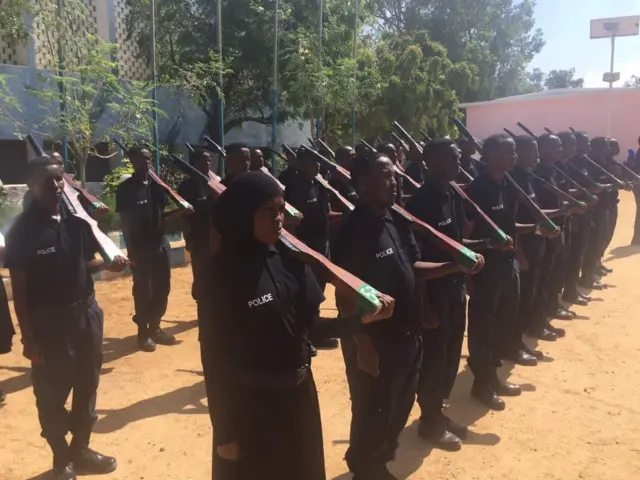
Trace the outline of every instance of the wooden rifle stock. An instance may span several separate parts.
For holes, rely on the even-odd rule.
[[[149,178],[161,187],[173,201],[177,204],[180,209],[193,209],[193,207],[176,192],[161,179],[152,169],[148,169],[148,174]],[[124,146],[121,142],[114,138],[113,137],[113,142],[118,146],[125,152],[130,156],[129,149]]]
[[[322,139],[318,138],[317,143],[330,155],[332,159],[335,159],[336,157],[335,153]]]
[[[405,210],[396,204],[392,208],[394,211],[402,216],[411,223],[416,231],[427,238],[434,243],[434,245],[451,255],[459,264],[471,269],[477,265],[477,259],[476,254],[464,246],[433,228],[429,225],[414,217]],[[314,155],[330,169],[346,181],[351,181],[350,173],[342,167],[332,162],[307,146],[300,147],[309,151]]]
[[[410,147],[394,132],[390,132],[391,137],[407,152],[411,151],[410,150]]]
[[[496,241],[505,245],[509,242],[508,237],[474,201],[470,199],[462,189],[454,181],[449,183],[456,193],[471,206],[487,225],[491,231]],[[393,126],[399,130],[421,155],[423,153],[423,149],[413,138],[398,122],[394,122]],[[460,168],[461,173],[462,171],[470,180],[474,180],[467,172]],[[427,168],[425,164],[422,165]]]
[[[94,196],[81,186],[81,184],[73,179],[69,174],[63,172],[63,177],[66,182],[79,194],[83,196],[87,202],[89,202],[94,210],[100,208],[106,208],[108,212],[110,210],[101,200]]]
[[[355,297],[361,312],[368,313],[377,313],[383,308],[378,298],[379,292],[347,271],[332,263],[324,257],[307,246],[283,228],[279,241],[289,250],[307,264],[321,268],[327,273],[330,280],[337,290],[346,292]],[[217,180],[208,178],[175,154],[170,155],[175,166],[188,175],[206,184],[215,196],[221,195],[225,190],[225,186]]]
[[[514,188],[519,199],[530,211],[537,223],[543,226],[548,230],[552,232],[560,230],[551,219],[550,220],[547,216],[532,199],[528,196],[511,176],[505,171],[505,178],[510,185]],[[482,145],[457,118],[453,118],[453,121],[456,126],[467,139],[475,144],[476,148],[480,151],[482,151]]]

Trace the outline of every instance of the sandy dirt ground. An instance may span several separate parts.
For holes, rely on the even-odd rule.
[[[632,195],[622,194],[620,221],[607,263],[616,271],[605,280],[612,286],[604,292],[595,292],[591,307],[575,309],[580,316],[571,322],[557,322],[569,332],[564,340],[539,346],[547,356],[537,368],[503,366],[502,374],[523,385],[523,396],[507,400],[507,411],[491,413],[468,397],[472,378],[463,361],[448,413],[456,420],[471,425],[473,432],[460,453],[445,453],[432,449],[417,437],[417,407],[402,437],[397,460],[389,466],[399,479],[423,480],[558,479],[622,480],[640,478],[640,336],[637,325],[639,310],[637,279],[640,271],[640,248],[627,247],[632,234],[635,206]],[[211,431],[199,358],[195,306],[190,296],[191,272],[189,267],[173,270],[173,286],[164,326],[182,342],[173,348],[161,347],[153,355],[136,351],[130,279],[97,284],[97,297],[105,312],[105,362],[98,400],[99,420],[94,429],[93,447],[118,458],[119,470],[103,478],[127,480],[187,479],[200,480],[210,478]],[[0,380],[10,397],[0,412],[0,480],[45,479],[51,460],[46,444],[40,436],[28,365],[22,357],[17,336],[13,353],[0,358]],[[323,351],[314,363],[322,410],[328,479],[350,479],[343,460],[349,432],[350,406],[341,353]],[[324,306],[326,315],[336,315],[331,300]]]

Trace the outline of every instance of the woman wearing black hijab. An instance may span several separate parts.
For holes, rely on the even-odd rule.
[[[214,454],[213,479],[219,480],[326,480],[321,423],[316,387],[310,368],[309,329],[329,338],[357,332],[362,321],[359,315],[335,321],[319,319],[319,308],[324,298],[309,267],[294,257],[278,243],[283,223],[285,204],[282,191],[274,180],[259,171],[239,175],[218,199],[213,210],[213,223],[220,235],[220,248],[213,258],[206,313],[200,327],[203,362],[211,417],[214,429]],[[383,297],[384,311],[375,318],[388,318],[393,308],[387,297]]]

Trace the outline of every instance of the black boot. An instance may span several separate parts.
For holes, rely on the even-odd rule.
[[[536,357],[531,355],[522,348],[514,348],[510,351],[503,355],[503,359],[511,361],[518,365],[525,366],[536,366],[538,363]]]
[[[166,332],[160,328],[160,324],[159,323],[155,324],[150,324],[149,329],[150,337],[156,345],[173,346],[179,343],[178,342],[174,335],[172,335]]]
[[[500,379],[497,374],[493,378],[491,382],[491,386],[497,395],[513,397],[521,395],[521,387],[518,385],[510,383],[506,381]]]
[[[447,430],[449,431],[464,441],[468,437],[469,433],[469,428],[454,421],[450,419],[450,418],[443,414]]]
[[[53,469],[52,478],[55,480],[77,480],[72,462],[71,453],[69,446],[64,436],[59,438],[47,438],[47,441],[53,453]]]
[[[445,451],[459,451],[462,447],[462,443],[459,437],[448,430],[444,415],[439,411],[427,416],[421,417],[418,428],[418,432],[419,436],[431,443],[435,447]]]
[[[105,456],[89,448],[90,431],[83,430],[74,433],[70,448],[71,457],[74,465],[75,471],[82,475],[101,475],[111,473],[117,469],[117,463],[116,458]]]
[[[2,391],[2,387],[0,384],[0,404],[6,403],[5,402],[7,397],[3,390]]]
[[[474,380],[471,391],[471,396],[473,397],[489,409],[495,411],[503,411],[506,407],[505,403],[501,398],[497,396],[489,381]]]
[[[537,360],[541,360],[544,356],[543,352],[540,351],[529,347],[523,342],[522,343],[521,347],[523,351],[532,356]]]
[[[140,350],[148,353],[155,352],[156,348],[156,343],[151,339],[148,327],[139,327],[138,330],[137,340],[138,346]]]

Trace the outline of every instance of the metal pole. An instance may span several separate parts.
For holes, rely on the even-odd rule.
[[[608,105],[607,126],[607,136],[611,138],[611,128],[613,112],[613,94],[614,72],[615,48],[615,33],[611,37],[611,51],[610,68],[609,91]]]
[[[272,117],[271,147],[272,151],[276,149],[277,143],[277,118],[278,96],[278,63],[279,41],[279,0],[275,0],[275,28],[274,49],[273,68]],[[276,174],[275,168],[276,166],[275,158],[272,158],[271,167],[272,165],[272,173]]]
[[[155,170],[158,174],[160,171],[160,154],[159,149],[158,126],[157,97],[157,79],[156,56],[156,17],[155,0],[151,0],[152,19],[151,28],[151,44],[152,90],[152,99],[154,104],[153,119],[153,126],[152,130],[154,149],[154,160]]]
[[[58,40],[58,75],[60,78],[58,82],[58,86],[60,94],[60,109],[61,121],[63,133],[61,141],[63,162],[64,169],[67,170],[69,161],[68,156],[68,141],[66,120],[66,116],[65,112],[66,108],[64,77],[65,66],[64,59],[64,54],[61,37]],[[60,25],[62,21],[64,4],[64,0],[58,0],[57,5],[57,13]]]
[[[324,4],[323,0],[319,0],[319,27],[318,48],[318,52],[319,72],[322,77],[323,61],[323,14]],[[321,92],[319,114],[317,119],[316,130],[316,137],[321,139],[322,135],[322,128],[324,108],[323,99],[322,93]]]
[[[355,10],[353,30],[354,37],[353,48],[354,70],[354,88],[355,88],[357,92],[357,84],[355,84],[357,80],[357,46],[358,26],[358,22],[359,4],[358,0],[354,0],[355,4]],[[355,145],[356,141],[356,100],[357,96],[354,95],[351,118],[352,128],[352,145],[356,146]]]
[[[223,61],[222,48],[222,0],[217,0],[217,44],[219,64],[219,69],[218,86],[221,93],[223,86],[223,74],[222,65]],[[218,107],[218,121],[219,125],[218,136],[218,142],[224,149],[224,105],[223,98],[219,95],[217,109]],[[224,176],[224,162],[219,155],[219,169],[220,176]]]

